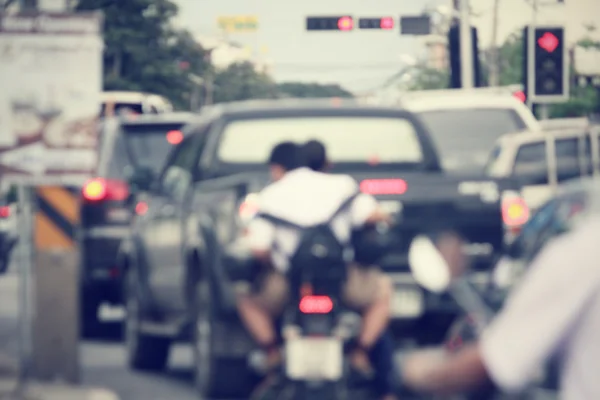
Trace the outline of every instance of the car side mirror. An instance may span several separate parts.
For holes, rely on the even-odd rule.
[[[130,189],[131,193],[136,193],[142,191],[147,191],[151,189],[153,185],[156,181],[156,176],[155,171],[148,167],[142,166],[134,169],[127,179]]]

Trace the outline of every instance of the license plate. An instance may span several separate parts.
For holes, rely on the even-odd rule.
[[[125,209],[113,209],[107,211],[107,219],[114,222],[124,222],[128,221],[131,217],[131,213],[129,210]]]
[[[295,380],[329,380],[334,381],[341,378],[343,369],[343,350],[342,343],[339,339],[333,338],[295,338],[287,341],[285,350],[286,364],[286,373],[289,378]]]
[[[417,289],[396,289],[392,299],[391,311],[393,316],[399,318],[403,318],[418,317],[422,315],[424,307],[423,293]]]

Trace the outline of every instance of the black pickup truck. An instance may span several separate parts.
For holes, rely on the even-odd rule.
[[[396,325],[404,328],[406,322],[417,323],[439,313],[451,315],[444,324],[449,324],[454,315],[444,299],[423,293],[413,281],[407,265],[406,252],[412,237],[419,231],[452,227],[473,243],[470,251],[479,254],[477,267],[486,268],[503,247],[504,225],[501,208],[503,196],[511,187],[503,181],[460,179],[441,171],[436,152],[422,123],[408,111],[325,100],[250,101],[220,106],[201,114],[184,129],[185,138],[173,151],[154,185],[136,198],[144,203],[144,212],[134,218],[129,238],[122,243],[119,264],[127,277],[125,290],[127,315],[125,331],[130,367],[138,369],[162,369],[166,364],[171,343],[177,340],[192,340],[196,359],[196,380],[201,393],[210,397],[244,397],[250,384],[246,361],[254,346],[241,326],[234,308],[232,285],[248,285],[228,272],[228,262],[243,245],[244,222],[253,214],[255,194],[269,183],[266,161],[273,146],[284,140],[305,141],[311,139],[321,140],[327,147],[334,166],[332,173],[346,173],[356,178],[362,191],[375,195],[396,218],[395,228],[403,239],[395,251],[383,258],[382,267],[393,276],[397,292],[392,306]],[[397,331],[409,335],[408,330]]]

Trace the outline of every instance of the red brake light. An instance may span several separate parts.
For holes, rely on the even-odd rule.
[[[330,297],[326,296],[304,296],[301,300],[299,306],[300,311],[305,314],[326,314],[332,311],[333,307],[333,303]]]
[[[129,195],[129,189],[126,183],[124,182],[113,180],[108,180],[101,178],[97,178],[89,181],[83,186],[82,192],[84,199],[92,202],[106,200],[110,200],[121,201],[126,200]]]
[[[346,16],[345,16],[338,19],[338,23],[337,25],[339,30],[344,31],[351,31],[353,28],[353,21],[352,17]]]
[[[9,217],[11,212],[10,211],[10,207],[8,206],[3,206],[1,207],[0,208],[0,218],[7,218]]]
[[[522,198],[515,197],[504,200],[502,204],[502,215],[504,224],[510,227],[516,227],[520,226],[524,224],[529,220],[530,214],[529,208],[525,202]]]
[[[360,184],[360,188],[361,192],[368,194],[375,195],[400,195],[406,193],[407,189],[407,184],[405,180],[399,179],[372,179],[370,180],[363,180]]]
[[[135,213],[138,215],[144,215],[148,211],[148,207],[147,203],[143,202],[138,202],[135,207]]]
[[[518,91],[514,93],[513,92],[513,96],[517,98],[519,100],[524,103],[526,102],[526,96],[524,92],[525,91]]]
[[[182,142],[183,138],[183,134],[181,131],[177,130],[172,130],[168,132],[167,131],[166,138],[168,142],[169,143],[173,145],[176,145]]]

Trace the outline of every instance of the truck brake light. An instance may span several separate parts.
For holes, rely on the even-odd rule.
[[[402,179],[369,179],[361,181],[360,186],[360,191],[367,194],[376,195],[401,195],[407,192],[407,183]]]
[[[508,198],[502,201],[502,216],[504,224],[511,228],[523,226],[521,225],[525,224],[529,220],[530,214],[529,208],[523,199],[519,197]]]
[[[114,180],[109,180],[101,178],[96,178],[87,182],[82,189],[82,194],[85,200],[89,202],[94,202],[107,200],[120,201],[126,200],[129,195],[129,190],[128,186],[125,182]]]

